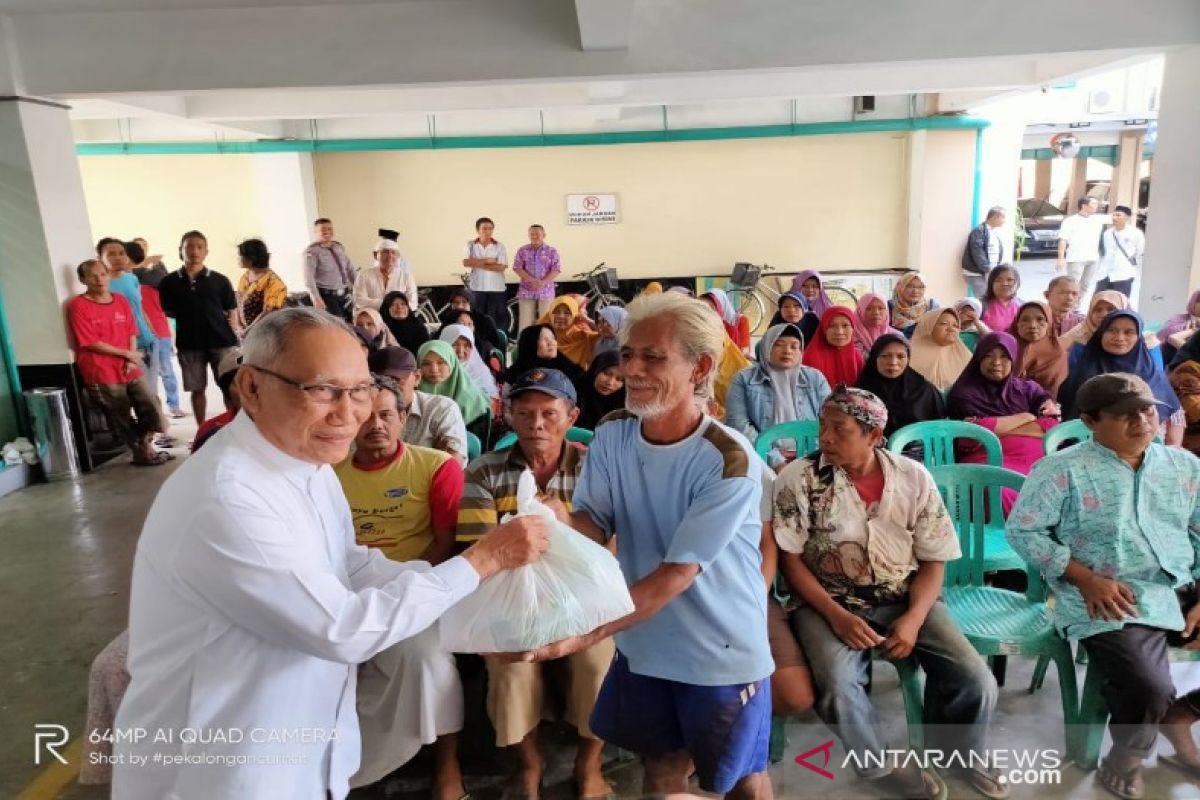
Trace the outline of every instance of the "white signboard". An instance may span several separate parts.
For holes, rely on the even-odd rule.
[[[567,202],[567,224],[572,225],[595,224],[616,224],[618,221],[617,194],[568,194],[566,198]]]

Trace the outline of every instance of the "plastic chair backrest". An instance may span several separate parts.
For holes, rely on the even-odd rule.
[[[915,442],[922,444],[923,462],[927,468],[957,463],[955,455],[955,439],[969,439],[979,443],[985,448],[988,464],[997,467],[1002,466],[1003,451],[999,438],[989,430],[976,424],[958,420],[930,420],[910,424],[893,433],[888,439],[887,448],[891,453],[902,454],[905,447]]]
[[[802,457],[818,449],[819,422],[815,420],[801,420],[774,425],[761,432],[755,441],[755,450],[765,462],[772,445],[775,441],[785,438],[791,438],[795,440],[797,457]]]
[[[590,445],[594,436],[593,432],[584,428],[577,427],[573,427],[568,430],[566,437],[566,441]],[[494,451],[505,449],[514,445],[517,441],[517,437],[515,433],[510,431],[500,438],[496,443],[494,447]]]
[[[1081,419],[1074,419],[1055,426],[1046,431],[1043,440],[1044,452],[1048,455],[1058,451],[1067,442],[1072,440],[1076,443],[1089,441],[1094,437],[1091,431]]]
[[[477,435],[468,431],[466,434],[467,439],[468,461],[472,461],[480,455],[482,451],[482,445]]]
[[[1005,488],[1020,492],[1025,478],[1019,473],[1002,467],[970,464],[950,464],[929,468],[955,527],[963,557],[955,561],[946,563],[944,584],[950,586],[984,586],[984,543],[987,526],[1004,525],[1002,506],[1001,490]],[[1028,585],[1026,595],[1032,601],[1040,601],[1044,593],[1040,576],[1027,565]]]

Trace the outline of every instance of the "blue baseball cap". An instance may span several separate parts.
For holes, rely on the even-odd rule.
[[[574,387],[570,380],[559,370],[545,368],[535,368],[523,374],[510,384],[507,395],[510,400],[522,393],[530,391],[538,391],[560,399],[566,400],[573,405],[577,404],[577,395]]]

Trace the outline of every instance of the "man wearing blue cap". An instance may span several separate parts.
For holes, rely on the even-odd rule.
[[[457,526],[458,540],[472,540],[487,534],[498,524],[500,516],[517,511],[517,489],[521,475],[528,469],[534,474],[542,498],[552,506],[563,505],[568,512],[584,460],[584,448],[566,441],[566,434],[579,416],[575,387],[559,370],[536,368],[518,377],[508,388],[508,420],[518,439],[511,448],[483,455],[471,463],[466,473]],[[516,746],[521,768],[510,787],[509,796],[538,799],[544,766],[537,742],[537,727],[545,714],[543,663],[502,663],[499,659],[488,658],[488,713],[496,732],[498,746]],[[604,743],[588,727],[593,707],[614,654],[613,640],[607,639],[557,660],[555,666],[567,675],[562,706],[565,718],[579,733],[579,750],[574,764],[577,798],[606,798],[613,793],[601,774],[601,754]]]

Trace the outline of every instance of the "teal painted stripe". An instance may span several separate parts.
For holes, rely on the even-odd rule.
[[[6,314],[3,295],[0,291],[0,356],[3,360],[14,412],[19,430],[22,435],[30,433],[22,397],[22,389],[18,371],[16,358],[12,346],[12,340]]]
[[[301,152],[352,152],[393,150],[478,149],[520,147],[573,146],[688,141],[702,141],[924,130],[982,129],[990,125],[987,120],[958,116],[947,116],[755,126],[630,131],[601,133],[500,136],[433,137],[326,140],[280,140],[192,142],[100,143],[77,145],[77,155],[178,155]]]
[[[982,220],[980,220],[982,189],[983,140],[984,132],[983,128],[978,128],[976,132],[973,171],[973,183],[971,221],[969,226],[973,227],[979,224]]]

